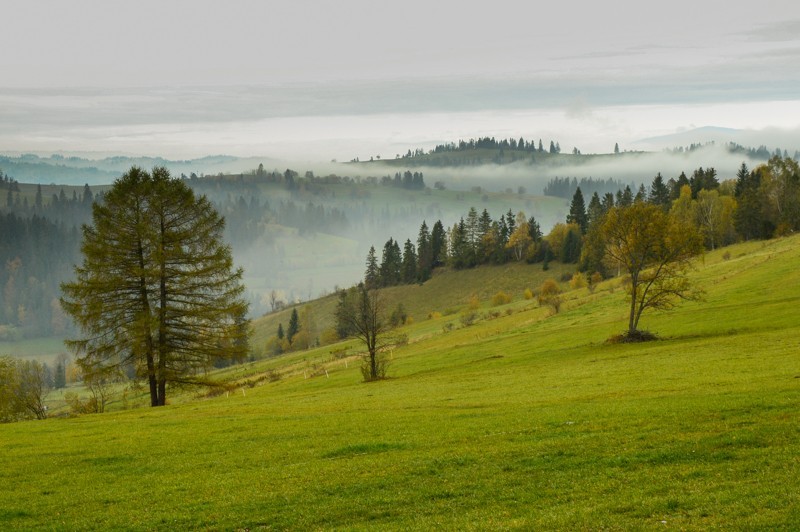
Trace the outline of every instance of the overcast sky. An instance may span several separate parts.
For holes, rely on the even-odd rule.
[[[358,0],[324,1],[26,1],[4,0],[1,7],[4,45],[0,49],[0,151],[93,151],[188,157],[215,153],[298,157],[307,152],[324,159],[394,153],[408,147],[486,134],[554,138],[588,151],[701,126],[760,129],[772,127],[795,132],[800,125],[800,9],[796,1],[726,2],[719,1],[637,2],[470,2],[412,1],[390,3]]]

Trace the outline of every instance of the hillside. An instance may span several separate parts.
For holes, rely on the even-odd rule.
[[[510,263],[500,266],[487,266],[463,270],[436,269],[432,278],[423,284],[403,285],[381,289],[381,295],[385,308],[389,314],[399,305],[403,306],[409,317],[415,322],[426,320],[432,312],[452,316],[466,306],[472,297],[476,297],[484,306],[488,306],[492,296],[501,291],[506,292],[515,301],[522,300],[525,289],[536,290],[546,278],[561,279],[562,275],[571,276],[576,266],[551,262],[549,271],[544,271],[541,264]],[[312,311],[316,325],[315,332],[317,337],[334,325],[334,313],[337,301],[336,293],[325,297],[263,316],[253,321],[252,349],[256,354],[260,354],[267,339],[276,333],[279,322],[286,328],[292,311],[295,307],[301,314],[307,307]]]
[[[611,345],[604,340],[625,328],[626,301],[617,281],[607,281],[592,295],[584,289],[568,293],[562,313],[552,316],[529,300],[516,300],[471,327],[460,327],[456,315],[419,321],[406,329],[410,344],[392,351],[389,380],[363,385],[355,358],[333,358],[330,347],[225,370],[224,377],[251,380],[233,393],[203,400],[176,397],[173,406],[0,426],[0,528],[129,529],[482,529],[681,528],[790,529],[800,520],[800,430],[796,419],[800,395],[797,365],[800,237],[742,244],[706,254],[692,277],[706,289],[706,301],[687,303],[671,313],[645,315],[644,326],[662,335],[661,341],[638,345]]]

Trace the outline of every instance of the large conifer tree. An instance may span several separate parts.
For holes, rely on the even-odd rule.
[[[167,385],[200,383],[199,375],[219,358],[242,359],[247,353],[246,303],[243,299],[242,269],[234,269],[230,249],[222,240],[224,221],[205,197],[197,197],[182,181],[171,179],[166,168],[157,168],[150,174],[134,166],[115,183],[102,202],[93,204],[92,224],[83,227],[83,264],[75,268],[76,280],[62,285],[62,306],[81,329],[83,337],[67,341],[83,371],[89,376],[104,376],[131,367],[138,377],[148,381],[152,407],[165,405]]]

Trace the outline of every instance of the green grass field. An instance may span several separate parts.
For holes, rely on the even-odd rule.
[[[795,529],[800,521],[800,271],[799,237],[740,245],[705,255],[693,277],[706,288],[706,301],[687,303],[671,313],[644,315],[643,326],[661,335],[662,341],[636,345],[611,345],[604,340],[626,327],[626,300],[615,280],[604,283],[593,295],[584,289],[568,293],[562,312],[556,316],[517,296],[510,305],[481,309],[500,313],[471,326],[444,330],[457,316],[418,321],[407,329],[409,345],[391,351],[390,380],[362,384],[356,358],[334,358],[329,347],[226,369],[219,377],[243,383],[236,391],[210,399],[176,394],[170,406],[0,426],[0,529],[338,529],[342,530],[419,529],[495,530],[500,529]],[[270,370],[281,380],[258,380]]]

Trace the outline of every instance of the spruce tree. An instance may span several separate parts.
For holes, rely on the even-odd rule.
[[[296,307],[294,308],[291,314],[286,333],[286,338],[290,344],[293,342],[294,338],[300,330],[299,318]]]
[[[417,278],[420,282],[424,282],[431,277],[433,250],[431,240],[431,236],[425,221],[423,221],[419,231],[417,242],[417,260],[418,264],[417,273]]]
[[[671,204],[670,197],[670,192],[662,177],[661,173],[658,173],[653,180],[650,189],[648,200],[651,203],[660,206],[666,210],[668,210]]]
[[[572,199],[569,213],[566,219],[567,223],[574,223],[578,225],[582,234],[585,234],[587,229],[588,223],[584,199],[580,187],[577,187]]]
[[[417,258],[414,246],[408,238],[404,245],[401,272],[403,283],[408,284],[415,283],[417,276]]]
[[[366,269],[364,277],[364,283],[369,288],[374,288],[380,285],[380,272],[374,246],[371,246],[366,259]]]

